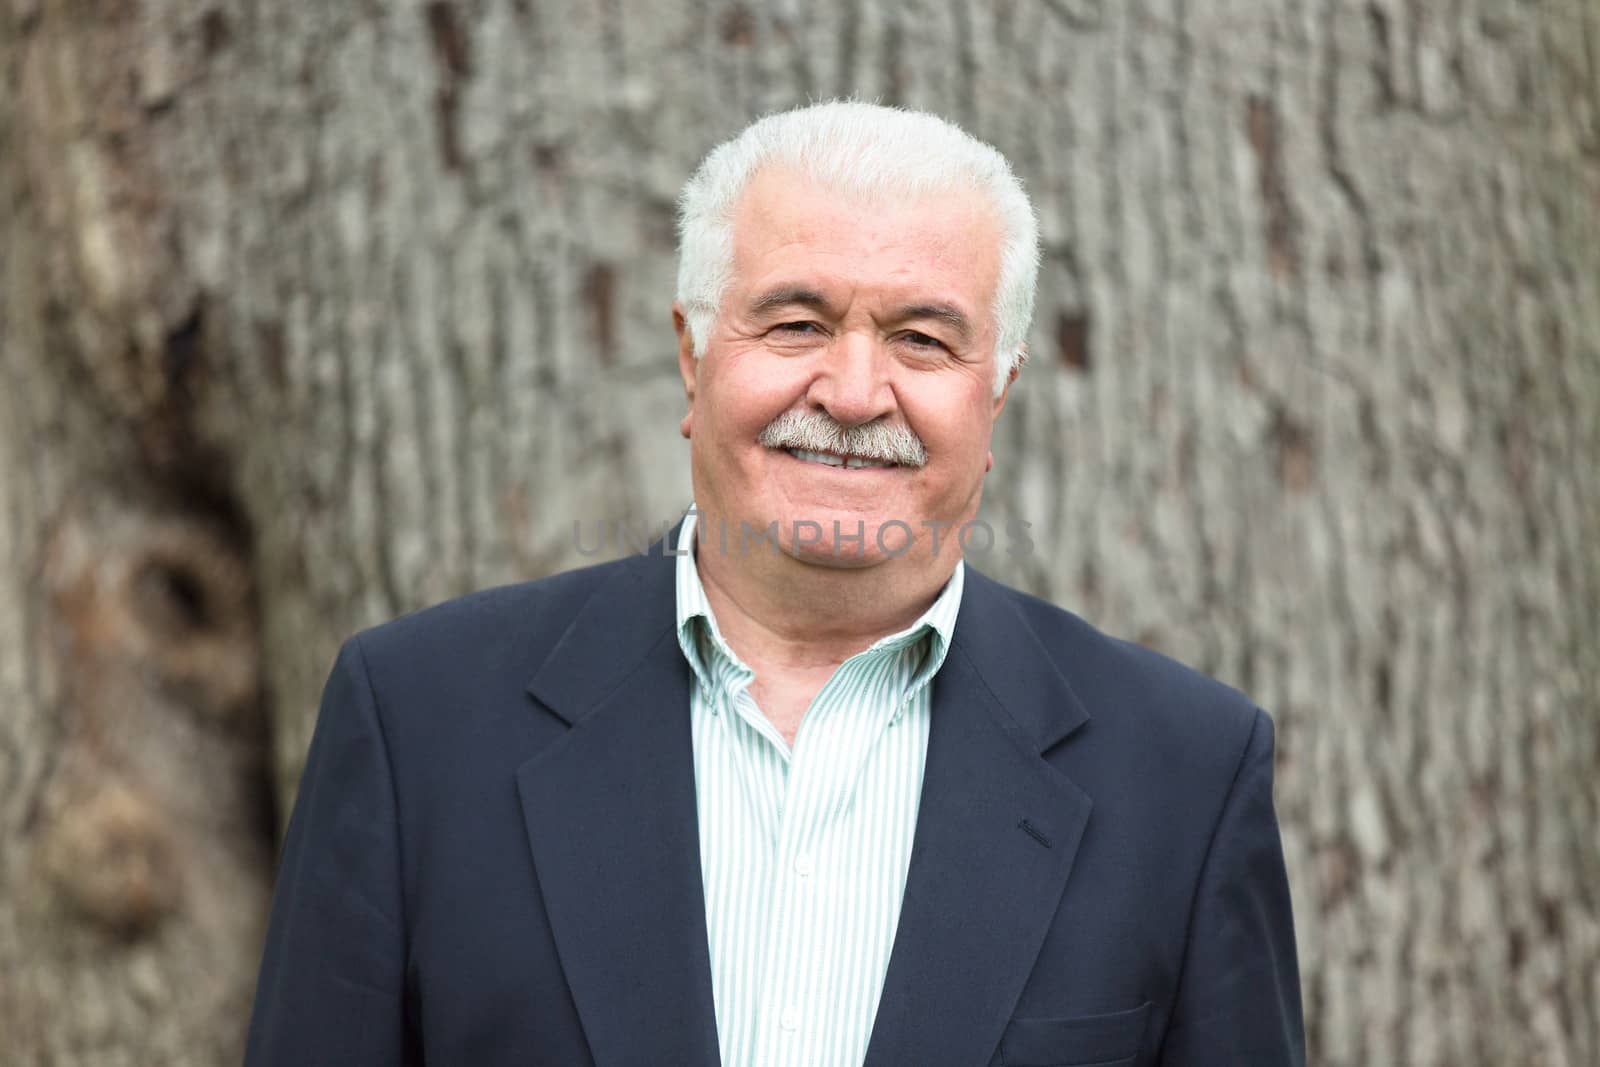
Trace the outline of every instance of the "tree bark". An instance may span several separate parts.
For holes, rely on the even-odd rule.
[[[217,0],[11,0],[0,21],[0,910],[0,1032],[19,1063],[235,1063],[259,954],[274,851],[334,649],[353,630],[460,592],[582,564],[574,521],[669,522],[690,495],[671,327],[674,196],[699,156],[759,113],[817,97],[854,95],[943,112],[1008,154],[1036,199],[1046,252],[1029,363],[998,426],[984,517],[1031,522],[1032,552],[977,554],[975,565],[1242,687],[1279,725],[1278,799],[1296,904],[1312,1061],[1324,1064],[1587,1064],[1600,1062],[1600,386],[1600,13],[1589,0],[1365,0],[925,3],[458,0],[360,5]]]

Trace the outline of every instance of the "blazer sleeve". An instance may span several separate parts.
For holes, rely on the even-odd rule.
[[[343,645],[323,692],[319,713],[281,857],[245,1053],[245,1067],[309,1067],[358,1064],[399,1065],[419,1059],[407,1046],[404,1001],[406,952],[397,803],[387,744],[358,637]]]
[[[1159,1061],[1162,1067],[1213,1067],[1218,1064],[1248,1064],[1254,1067],[1303,1067],[1305,1060],[1302,1008],[1290,897],[1278,825],[1273,806],[1273,725],[1265,712],[1257,709],[1248,741],[1213,836],[1192,905],[1187,946],[1175,1003]]]

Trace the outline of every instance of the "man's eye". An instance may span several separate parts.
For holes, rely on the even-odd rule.
[[[793,322],[783,323],[775,327],[775,331],[802,334],[816,332],[817,328],[816,323],[805,321]]]
[[[915,347],[943,347],[942,342],[926,334],[914,331],[909,331],[902,336]]]

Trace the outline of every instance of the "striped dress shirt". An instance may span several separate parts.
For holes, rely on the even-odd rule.
[[[677,541],[676,597],[678,642],[697,679],[690,701],[708,941],[721,1062],[726,1067],[859,1067],[865,1056],[896,931],[914,834],[929,733],[930,683],[948,651],[961,599],[965,566],[960,561],[936,601],[914,624],[844,661],[820,690],[801,721],[792,751],[749,693],[754,672],[733,653],[720,634],[694,562],[696,515],[692,506]]]

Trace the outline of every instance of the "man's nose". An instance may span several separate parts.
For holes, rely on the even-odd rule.
[[[840,424],[850,426],[864,424],[893,413],[896,401],[889,378],[890,362],[888,353],[877,338],[853,331],[840,334],[822,355],[816,374],[807,391],[807,401],[825,411]]]

